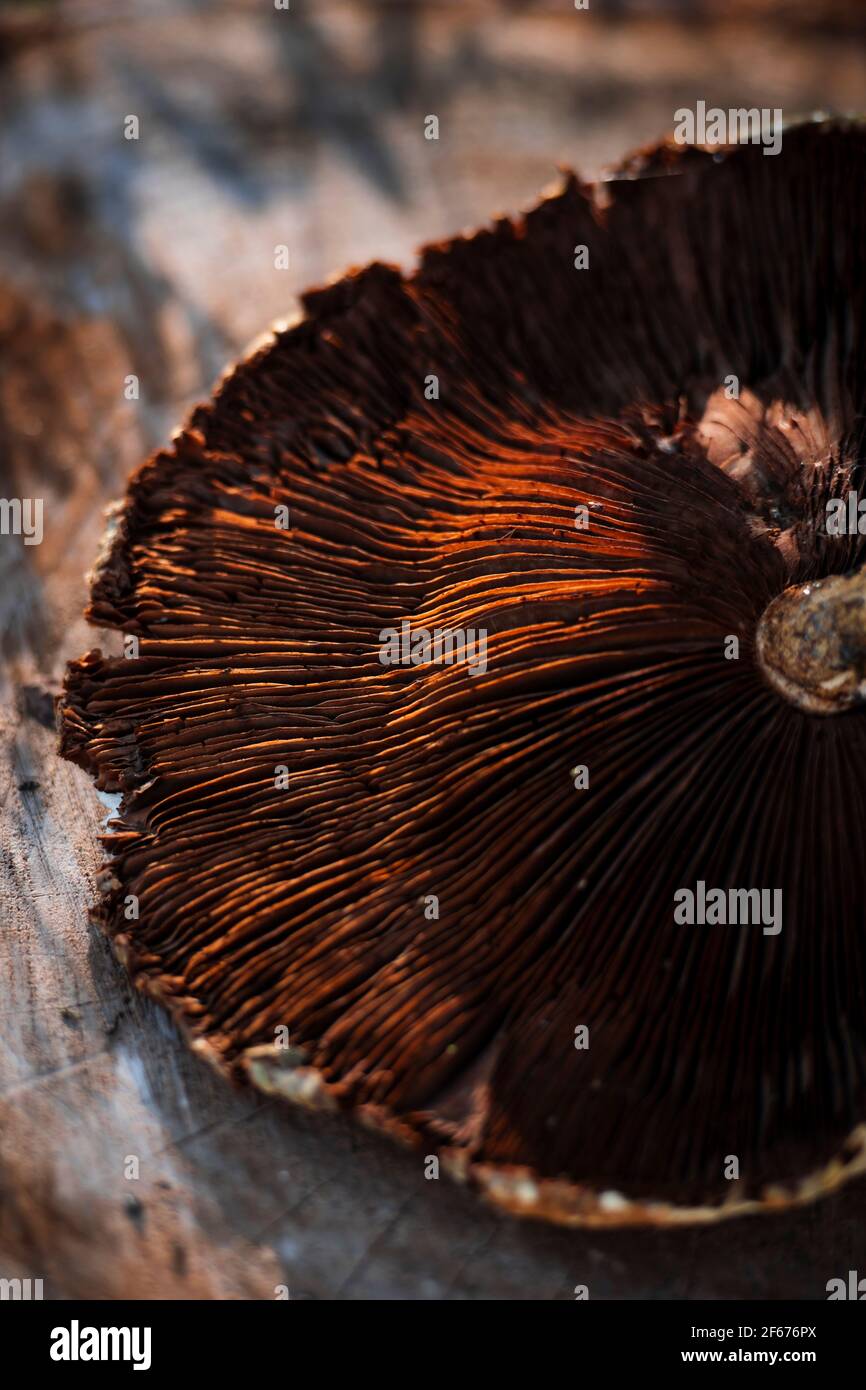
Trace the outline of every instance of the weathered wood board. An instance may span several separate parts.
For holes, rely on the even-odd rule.
[[[128,472],[169,434],[226,363],[273,319],[292,314],[299,290],[373,257],[410,264],[415,246],[527,204],[566,162],[588,173],[670,128],[675,107],[700,95],[719,104],[856,108],[866,92],[866,59],[845,34],[733,24],[686,30],[667,20],[612,23],[559,6],[294,3],[287,13],[249,4],[21,5],[0,12],[0,472],[3,495],[44,499],[44,542],[0,537],[2,912],[0,919],[0,1277],[42,1277],[49,1297],[271,1298],[282,1283],[294,1298],[567,1298],[584,1282],[593,1298],[824,1297],[826,1281],[864,1264],[866,1185],[794,1214],[691,1231],[572,1232],[510,1222],[449,1183],[425,1181],[422,1162],[338,1119],[314,1118],[228,1087],[189,1052],[159,1009],[137,995],[87,919],[101,857],[95,836],[106,811],[83,773],[58,759],[51,706],[66,660],[101,641],[83,622],[87,571],[98,551],[105,505],[121,492]],[[423,140],[424,115],[440,116],[440,141]],[[290,248],[289,271],[274,268],[276,245]],[[127,116],[138,116],[139,139],[123,139]],[[140,399],[126,400],[125,385],[135,375]]]

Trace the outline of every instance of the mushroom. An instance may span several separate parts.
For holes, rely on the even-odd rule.
[[[866,898],[861,533],[828,528],[829,510],[862,488],[864,131],[857,123],[813,121],[787,130],[778,157],[749,146],[702,152],[669,144],[634,157],[599,189],[571,177],[527,215],[428,249],[411,277],[378,263],[304,297],[304,317],[241,362],[168,448],[133,475],[93,583],[90,620],[126,633],[126,655],[89,654],[69,666],[62,711],[62,750],[123,801],[104,839],[111,855],[98,916],[138,986],[165,1002],[199,1051],[225,1073],[311,1106],[342,1107],[432,1156],[509,1210],[577,1224],[698,1221],[807,1201],[866,1168]]]

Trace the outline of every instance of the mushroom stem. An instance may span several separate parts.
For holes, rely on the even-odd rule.
[[[769,604],[759,620],[756,637],[757,655],[762,670],[771,685],[795,706],[810,713],[829,714],[840,712],[866,699],[866,567],[851,574],[834,576],[787,588]]]

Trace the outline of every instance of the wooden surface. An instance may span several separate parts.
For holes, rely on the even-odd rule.
[[[760,24],[682,30],[667,19],[607,23],[564,6],[293,4],[288,14],[251,4],[12,5],[0,13],[0,495],[44,498],[46,539],[39,547],[0,537],[2,871],[0,917],[0,1277],[42,1277],[50,1297],[269,1297],[284,1283],[294,1298],[566,1298],[583,1282],[593,1298],[825,1297],[826,1280],[864,1266],[865,1184],[796,1214],[682,1232],[569,1232],[514,1222],[485,1210],[469,1192],[423,1178],[422,1161],[335,1119],[307,1116],[250,1094],[232,1092],[189,1053],[157,1007],[138,997],[86,918],[101,860],[95,834],[106,811],[84,774],[57,758],[51,705],[67,658],[103,641],[80,617],[108,502],[120,493],[129,470],[168,435],[228,361],[273,319],[291,314],[298,290],[373,257],[410,264],[415,246],[530,202],[564,162],[586,174],[670,128],[676,106],[696,101],[781,106],[787,111],[864,105],[864,50],[843,34]],[[423,118],[440,116],[440,141],[423,140]],[[289,246],[290,270],[274,270],[274,245]],[[123,119],[138,114],[140,140],[123,140]],[[124,379],[139,376],[140,400],[124,400]],[[129,1156],[139,1158],[139,1180],[124,1176]]]

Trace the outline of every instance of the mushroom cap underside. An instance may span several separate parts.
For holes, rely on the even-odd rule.
[[[827,719],[785,698],[762,666],[756,637],[765,611],[787,590],[858,572],[865,544],[859,533],[828,534],[827,505],[862,488],[864,132],[856,122],[811,122],[787,131],[777,157],[753,145],[713,153],[667,146],[636,158],[600,190],[572,177],[527,215],[426,250],[414,275],[376,264],[304,297],[304,316],[238,365],[172,443],[133,475],[93,583],[90,618],[133,639],[131,657],[91,653],[70,665],[62,707],[62,749],[124,800],[105,842],[111,854],[97,916],[137,982],[167,1004],[199,1050],[225,1071],[310,1105],[337,1105],[433,1154],[510,1209],[573,1222],[697,1220],[812,1198],[866,1166],[864,779],[866,722],[857,708]],[[749,921],[676,920],[682,893],[749,896]]]

